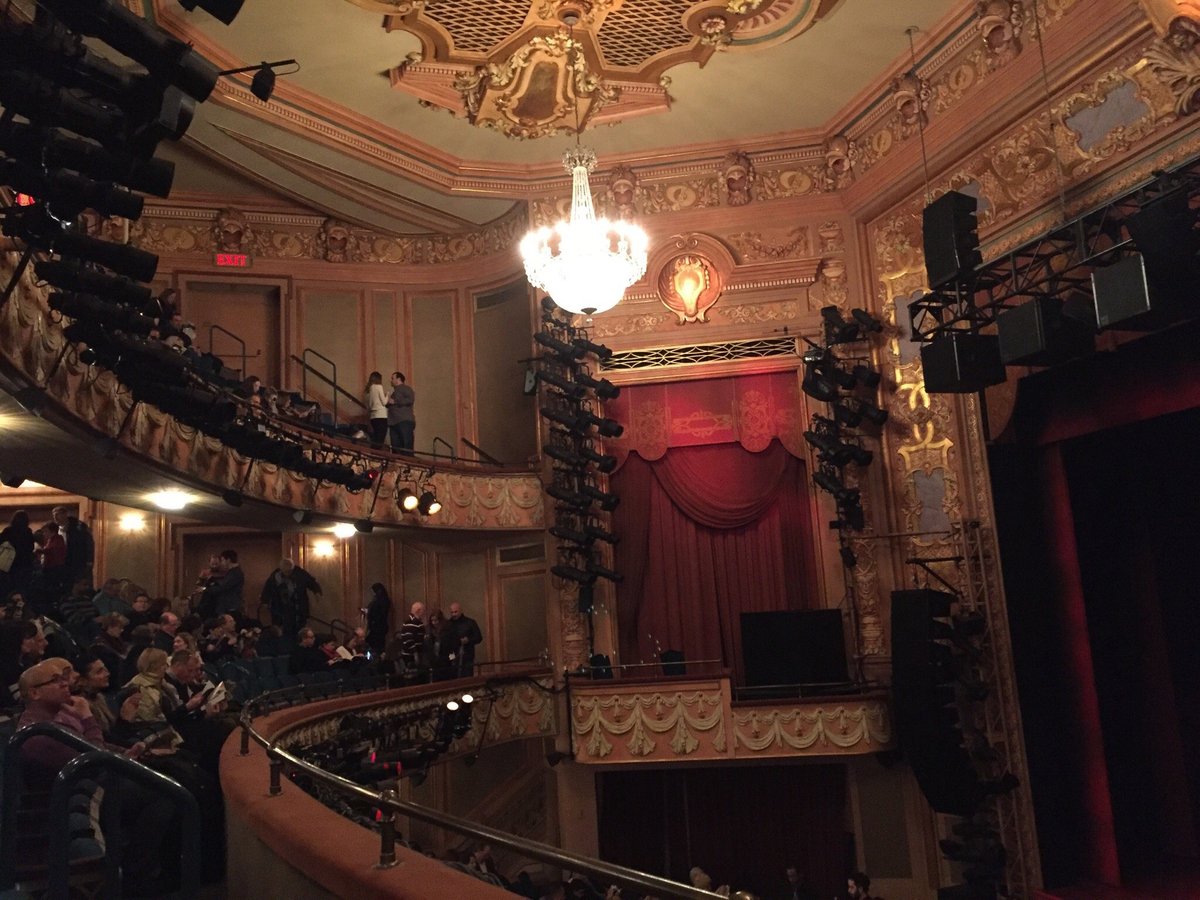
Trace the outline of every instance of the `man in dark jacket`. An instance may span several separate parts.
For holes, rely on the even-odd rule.
[[[321,587],[315,578],[289,558],[284,558],[279,565],[264,582],[259,601],[270,608],[272,624],[277,625],[285,635],[294,635],[307,622],[309,615],[309,591],[319,596],[323,593]]]
[[[445,641],[449,644],[449,661],[452,672],[451,677],[460,678],[473,676],[474,672],[475,646],[482,642],[481,630],[476,622],[462,613],[461,606],[457,602],[450,604]]]
[[[205,589],[200,604],[201,616],[228,614],[233,616],[239,623],[243,615],[243,593],[245,577],[238,563],[238,553],[234,550],[225,550],[220,555],[221,572]]]
[[[290,658],[289,671],[294,675],[311,672],[326,671],[330,669],[330,660],[318,644],[315,634],[311,628],[303,628],[298,635],[298,645],[292,653]],[[324,635],[321,643],[325,643],[332,639]]]
[[[82,577],[91,578],[94,556],[94,541],[89,527],[74,516],[70,515],[67,506],[55,506],[52,511],[53,520],[58,526],[59,532],[66,544],[66,582],[70,583]]]

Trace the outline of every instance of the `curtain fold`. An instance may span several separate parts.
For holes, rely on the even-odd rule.
[[[815,563],[804,464],[774,441],[763,453],[749,453],[736,443],[675,449],[652,463],[632,454],[613,481],[613,489],[623,498],[613,523],[622,537],[615,562],[626,579],[617,589],[622,661],[654,661],[663,649],[682,650],[688,659],[720,659],[741,678],[740,614],[746,612],[812,608],[820,605],[816,593]]]

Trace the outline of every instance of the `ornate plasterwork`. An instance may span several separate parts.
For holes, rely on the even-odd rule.
[[[575,755],[577,762],[613,763],[721,760],[809,756],[827,757],[877,752],[890,748],[893,739],[887,702],[881,697],[847,699],[834,704],[813,701],[733,708],[728,678],[715,681],[690,681],[671,688],[644,686],[573,686],[571,717]]]
[[[130,224],[129,241],[142,249],[165,255],[191,254],[208,255],[220,252],[246,253],[257,259],[299,260],[306,259],[398,265],[432,265],[460,262],[471,258],[512,252],[527,226],[523,209],[517,208],[497,221],[473,231],[450,235],[392,236],[355,227],[336,219],[313,216],[247,212],[231,208],[212,210],[155,205],[148,206],[141,220]]]
[[[798,4],[790,0],[458,0],[452,4],[401,3],[397,0],[349,0],[367,9],[385,13],[384,27],[417,35],[422,49],[388,72],[394,88],[415,95],[426,105],[445,109],[474,123],[517,139],[535,138],[670,110],[668,69],[684,63],[705,64],[715,52],[790,40],[814,25],[834,0]]]
[[[24,379],[45,387],[46,398],[64,414],[78,419],[83,426],[117,440],[127,450],[147,460],[185,474],[188,479],[211,490],[240,489],[249,497],[280,505],[348,519],[373,518],[374,522],[438,528],[507,529],[543,529],[543,499],[540,481],[534,473],[472,473],[449,470],[435,472],[430,482],[444,506],[437,516],[423,519],[402,513],[394,503],[372,503],[372,492],[350,493],[343,488],[315,481],[266,462],[250,461],[211,437],[146,404],[137,404],[109,371],[98,371],[81,363],[62,333],[62,325],[48,309],[48,286],[36,284],[31,268],[24,273],[13,295],[0,311],[0,354]],[[380,494],[392,497],[399,481],[408,484],[401,461],[379,458],[370,464],[384,467]],[[14,254],[0,254],[0,278],[7,280],[14,268]],[[357,454],[348,449],[340,452],[342,462],[350,463]],[[333,445],[324,448],[336,459],[340,451]]]

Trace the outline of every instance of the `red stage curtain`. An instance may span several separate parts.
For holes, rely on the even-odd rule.
[[[681,649],[688,659],[723,659],[725,666],[741,671],[740,613],[817,607],[815,564],[804,464],[774,441],[763,453],[750,453],[735,443],[672,449],[665,457],[652,463],[632,454],[613,480],[613,488],[623,499],[613,522],[621,538],[615,562],[626,578],[617,590],[623,662],[655,660],[660,649]]]

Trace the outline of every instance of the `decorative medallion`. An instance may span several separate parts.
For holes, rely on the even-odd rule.
[[[675,236],[657,249],[647,271],[657,274],[655,282],[657,295],[664,306],[676,316],[678,324],[708,322],[707,312],[719,299],[727,278],[734,268],[734,260],[728,250],[717,239],[701,234],[688,234]]]

